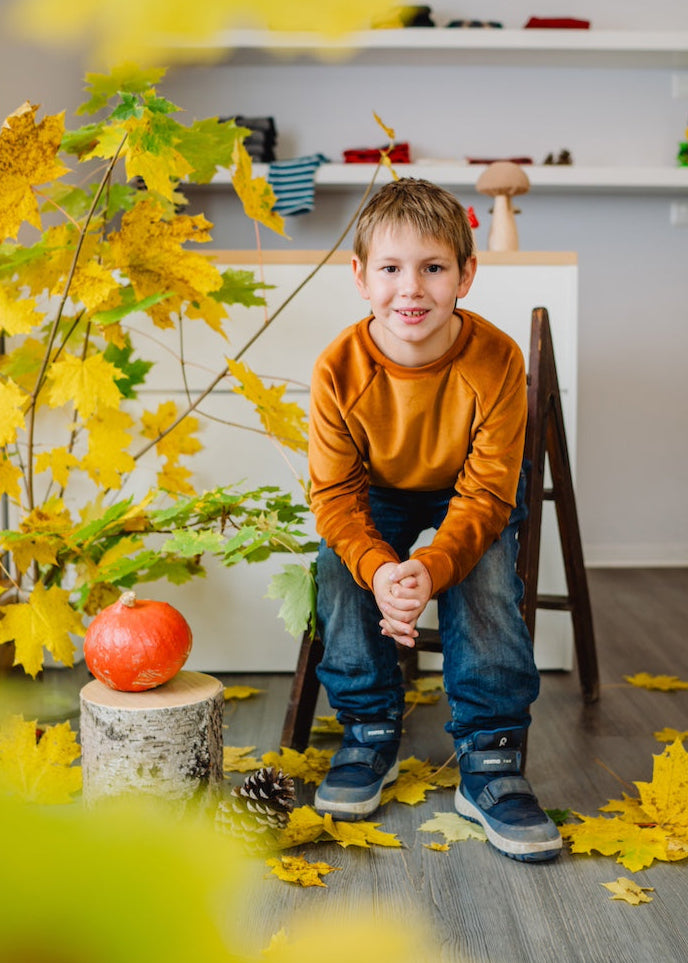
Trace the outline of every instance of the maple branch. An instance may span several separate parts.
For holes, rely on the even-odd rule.
[[[358,216],[372,190],[378,173],[383,163],[381,159],[377,164],[372,177],[356,209],[334,244],[322,259],[307,276],[290,294],[258,330],[243,346],[234,357],[233,361],[238,361],[255,342],[259,339],[293,299],[328,261],[341,244]],[[217,386],[230,373],[227,365],[185,410],[163,431],[156,437],[140,448],[132,457],[137,460],[151,449],[161,440],[178,426]]]
[[[27,491],[27,502],[30,512],[34,507],[33,462],[33,452],[38,395],[44,384],[48,367],[51,362],[51,355],[59,326],[88,228],[93,218],[101,196],[111,176],[128,136],[125,134],[107,166],[105,173],[95,193],[79,235],[61,299],[48,337],[46,349],[29,405],[29,426],[27,434],[27,448],[28,452],[26,485]]]

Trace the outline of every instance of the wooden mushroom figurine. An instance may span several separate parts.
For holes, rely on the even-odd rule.
[[[518,235],[515,218],[515,211],[512,205],[512,197],[529,191],[530,183],[528,177],[519,165],[509,161],[496,161],[486,167],[478,179],[476,186],[477,191],[495,198],[488,238],[487,249],[491,251],[515,251],[519,249]]]

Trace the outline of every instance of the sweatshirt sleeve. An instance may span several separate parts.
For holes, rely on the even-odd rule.
[[[492,378],[494,389],[487,398],[476,391],[476,416],[470,452],[455,484],[456,494],[451,500],[448,512],[430,544],[415,551],[412,556],[422,561],[430,573],[434,595],[463,580],[505,528],[516,501],[516,495],[522,464],[527,416],[527,400],[525,366],[520,349],[512,352],[502,378],[497,382]]]
[[[372,522],[368,498],[369,478],[364,453],[357,447],[348,429],[341,411],[340,386],[336,384],[330,368],[325,362],[319,360],[314,369],[311,385],[309,437],[309,466],[311,482],[311,508],[314,514],[318,533],[343,561],[358,584],[371,589],[374,572],[384,563],[400,561],[397,554],[382,538]]]

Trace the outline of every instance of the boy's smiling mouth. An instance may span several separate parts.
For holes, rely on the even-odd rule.
[[[417,320],[427,315],[428,311],[429,310],[420,308],[418,309],[398,309],[397,312],[399,314],[404,318],[412,321]]]

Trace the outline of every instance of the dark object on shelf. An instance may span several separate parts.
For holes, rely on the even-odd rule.
[[[431,7],[424,5],[406,5],[393,8],[386,17],[376,20],[372,25],[374,29],[381,29],[399,27],[434,27],[435,25],[431,15]]]
[[[542,163],[549,166],[554,165],[573,165],[573,159],[570,151],[562,148],[556,160],[553,153],[549,153]]]
[[[476,28],[499,29],[503,27],[503,23],[496,21],[487,21],[473,20],[457,19],[449,22],[446,26],[449,28]]]
[[[555,17],[553,18],[531,17],[524,26],[524,29],[547,29],[551,28],[556,29],[590,29],[592,21],[568,17]]]
[[[219,118],[223,121],[233,119],[237,126],[248,128],[251,132],[244,141],[244,146],[253,161],[265,163],[269,163],[275,160],[275,148],[277,141],[277,132],[275,122],[272,117],[251,117],[240,115],[229,117]]]
[[[488,165],[500,161],[509,161],[512,163],[519,165],[524,165],[533,164],[533,158],[525,156],[523,157],[507,157],[491,158],[467,157],[466,160],[470,165]]]
[[[386,147],[380,148],[360,148],[350,149],[343,151],[344,163],[378,163],[382,153],[387,151]],[[408,143],[400,143],[391,148],[387,154],[391,163],[410,163],[410,148]]]

